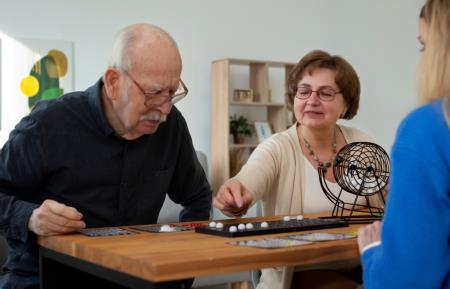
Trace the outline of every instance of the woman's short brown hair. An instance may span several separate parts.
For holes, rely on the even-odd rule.
[[[305,55],[289,73],[287,86],[288,86],[286,99],[288,107],[292,110],[295,94],[296,96],[298,82],[302,79],[306,72],[310,74],[317,68],[324,68],[332,70],[336,72],[335,82],[342,93],[347,110],[342,118],[347,119],[351,119],[356,115],[359,106],[360,88],[359,78],[352,66],[343,58],[335,55],[333,56],[326,52],[319,50],[314,50]]]

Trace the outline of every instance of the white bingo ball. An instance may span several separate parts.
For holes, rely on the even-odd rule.
[[[160,232],[169,232],[173,231],[171,227],[168,225],[164,225],[160,227]]]

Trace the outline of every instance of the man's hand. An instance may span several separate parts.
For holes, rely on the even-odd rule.
[[[239,181],[232,179],[230,179],[223,184],[220,188],[218,192],[213,201],[213,205],[218,209],[225,215],[231,217],[239,217],[245,214],[253,201],[253,197]]]
[[[362,253],[362,250],[367,246],[373,243],[378,242],[381,240],[381,222],[377,221],[372,224],[364,227],[359,228],[358,233],[358,244],[360,253]]]
[[[28,224],[29,230],[40,236],[46,236],[55,235],[73,232],[79,229],[85,228],[86,224],[82,220],[82,214],[72,207],[70,207],[52,200],[46,199],[41,206],[33,211]]]

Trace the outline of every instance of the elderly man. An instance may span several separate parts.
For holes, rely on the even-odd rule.
[[[166,195],[184,207],[179,217],[183,221],[208,219],[211,203],[211,190],[203,170],[197,159],[185,120],[173,104],[187,94],[187,89],[180,78],[182,61],[175,41],[163,29],[147,24],[136,24],[123,29],[115,40],[109,65],[101,80],[85,91],[70,93],[58,99],[39,103],[16,127],[0,153],[0,233],[7,237],[11,249],[0,280],[0,288],[39,288],[36,235],[42,236],[69,233],[87,227],[115,226],[136,224],[155,223]]]

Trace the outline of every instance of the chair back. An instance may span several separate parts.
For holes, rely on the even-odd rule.
[[[166,197],[160,212],[158,219],[158,224],[163,224],[179,222],[179,214],[181,211],[183,207],[181,205],[174,203],[166,194]],[[200,151],[196,151],[197,157],[200,163],[203,168],[208,179],[209,179],[207,159],[206,155],[204,153]]]

